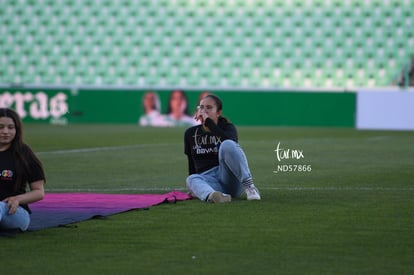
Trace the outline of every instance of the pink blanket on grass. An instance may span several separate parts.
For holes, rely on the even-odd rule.
[[[86,220],[96,217],[107,216],[135,209],[144,209],[149,207],[167,202],[173,202],[191,199],[189,194],[178,191],[174,191],[164,194],[108,194],[86,193],[47,193],[42,201],[37,202],[30,205],[32,212],[31,219],[31,223],[28,230],[33,231],[53,227],[64,226],[69,224]]]

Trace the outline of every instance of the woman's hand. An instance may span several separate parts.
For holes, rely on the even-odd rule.
[[[44,198],[44,181],[42,180],[41,180],[31,183],[30,184],[30,191],[16,196],[12,196],[5,199],[2,201],[7,203],[9,208],[9,214],[15,214],[20,204],[23,204],[21,205],[32,203],[40,200]]]
[[[3,200],[3,202],[7,203],[7,204],[9,208],[9,214],[11,215],[15,214],[19,206],[19,200],[15,196],[13,197],[9,197]]]
[[[203,125],[205,121],[208,117],[207,113],[205,111],[198,109],[197,110],[197,111],[194,118],[195,118],[196,121],[201,121],[199,122]]]

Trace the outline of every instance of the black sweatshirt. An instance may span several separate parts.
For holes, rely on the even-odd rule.
[[[206,132],[201,125],[194,126],[187,129],[184,136],[184,152],[188,158],[188,167],[189,175],[197,173],[201,173],[214,167],[219,165],[218,157],[219,145],[225,140],[230,139],[237,142],[238,140],[237,130],[235,126],[224,118],[220,117],[217,126],[212,119],[208,118],[205,121],[204,125],[209,128],[210,132]]]

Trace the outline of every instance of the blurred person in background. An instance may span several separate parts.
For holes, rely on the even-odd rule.
[[[200,94],[198,98],[198,104],[205,96],[206,98],[206,96],[211,94],[211,92],[207,91],[205,91],[201,93]]]
[[[29,204],[44,199],[44,191],[45,175],[41,161],[35,155],[31,149],[23,140],[23,134],[22,123],[17,113],[11,109],[5,108],[0,108],[0,207],[0,231],[13,230],[26,231],[30,223],[30,212]],[[26,190],[28,185],[29,191]]]
[[[171,126],[180,126],[185,127],[192,126],[198,124],[194,117],[190,116],[188,110],[188,101],[186,95],[182,90],[176,90],[170,93],[169,103],[167,111],[167,115],[166,119],[168,124]]]
[[[222,116],[222,103],[221,99],[214,95],[210,94],[201,99],[195,119],[202,124],[188,128],[185,132],[184,137],[184,151],[188,159],[188,169],[189,175],[186,180],[186,184],[191,193],[202,201],[217,203],[230,202],[233,197],[239,197],[245,193],[248,200],[261,200],[259,190],[255,187],[245,154],[238,143],[238,134],[235,126],[227,119]]]
[[[144,94],[142,101],[142,104],[144,113],[139,120],[139,126],[153,126],[157,127],[170,126],[166,119],[165,115],[161,115],[161,105],[159,97],[157,93],[152,91],[149,91]]]

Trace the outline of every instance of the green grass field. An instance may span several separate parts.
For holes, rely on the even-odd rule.
[[[146,210],[136,210],[102,219],[78,223],[76,228],[56,228],[20,234],[13,238],[1,238],[1,274],[414,274],[414,132],[376,131],[330,128],[299,128],[239,127],[240,142],[246,153],[256,184],[262,195],[262,201],[254,202],[235,200],[231,204],[215,205],[194,200],[156,206]],[[45,166],[48,181],[45,189],[49,192],[156,193],[164,193],[175,189],[184,191],[187,165],[183,150],[183,129],[140,128],[134,125],[72,125],[66,126],[26,125],[25,132],[26,140],[38,154]],[[279,142],[285,153],[302,152],[303,158],[278,160],[275,150]],[[279,168],[296,170],[275,172]],[[305,166],[307,171],[297,171]]]

